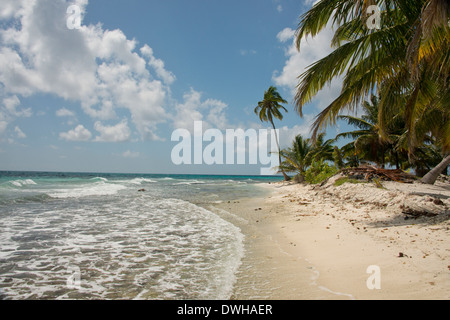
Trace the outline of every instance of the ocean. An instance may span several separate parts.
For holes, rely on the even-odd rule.
[[[261,196],[268,190],[260,186],[262,182],[280,181],[280,177],[242,176],[161,175],[27,172],[0,172],[0,299],[92,299],[219,300],[230,299],[236,279],[236,274],[244,254],[244,236],[239,228],[207,208],[212,204],[248,197]]]

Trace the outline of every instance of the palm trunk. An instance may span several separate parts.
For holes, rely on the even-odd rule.
[[[276,140],[278,151],[279,162],[280,166],[280,171],[282,172],[285,181],[290,181],[291,179],[284,171],[284,170],[281,166],[282,161],[281,160],[281,152],[278,140],[278,137],[276,129],[274,124],[272,120],[270,120],[271,123],[275,133]]]
[[[396,169],[398,170],[400,169],[400,165],[398,152],[393,153],[395,154]]]
[[[420,180],[422,183],[427,184],[433,185],[436,181],[439,176],[450,164],[450,155],[447,155],[447,157],[443,159],[441,163],[439,164]]]

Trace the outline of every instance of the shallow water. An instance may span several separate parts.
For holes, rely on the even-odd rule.
[[[278,178],[207,176],[182,176],[46,173],[0,173],[0,297],[6,299],[228,299],[232,294],[237,272],[244,254],[244,236],[238,227],[205,208],[207,205],[238,198],[259,195],[264,191],[258,186],[258,182],[274,180]]]

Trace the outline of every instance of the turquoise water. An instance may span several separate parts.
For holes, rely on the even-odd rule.
[[[209,204],[262,194],[265,190],[258,185],[262,182],[279,181],[280,177],[172,175],[7,172],[0,172],[0,299],[228,299],[232,293],[236,272],[243,256],[243,246],[244,236],[239,228],[203,207]]]

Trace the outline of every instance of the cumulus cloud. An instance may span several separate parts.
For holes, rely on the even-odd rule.
[[[2,19],[13,17],[16,13],[21,7],[21,2],[16,0],[4,0],[2,1],[2,5],[0,8],[0,18],[4,18]]]
[[[20,99],[15,95],[11,95],[13,96],[8,96],[4,97],[1,101],[0,108],[0,136],[5,135],[8,127],[14,120],[18,118],[31,117],[32,113],[31,108],[19,108],[20,104]],[[15,131],[17,135],[17,130],[15,130]],[[21,134],[20,137],[24,137]],[[1,94],[0,97],[1,100]]]
[[[292,143],[297,135],[301,135],[306,138],[310,136],[311,130],[311,126],[313,123],[314,117],[311,113],[304,116],[304,122],[300,125],[295,125],[291,127],[284,126],[279,128],[280,132],[280,138],[279,136],[280,144],[280,148],[291,147]]]
[[[214,99],[210,99],[202,100],[202,94],[199,92],[191,88],[192,89],[183,96],[183,102],[176,104],[175,108],[176,114],[173,120],[173,124],[176,129],[186,129],[193,132],[194,121],[203,121],[203,125],[204,129],[212,128],[221,129],[226,129],[230,126],[227,120],[225,112],[228,106],[224,102]]]
[[[168,85],[171,85],[176,79],[175,75],[171,72],[165,69],[165,62],[160,59],[155,58],[153,51],[148,45],[144,45],[140,50],[143,56],[147,58],[148,60],[148,65],[152,67],[155,71],[158,76]]]
[[[193,89],[185,94],[181,101],[175,101],[171,96],[171,87],[176,80],[176,76],[166,68],[164,61],[156,56],[150,45],[144,44],[140,45],[136,39],[130,39],[121,29],[107,30],[100,24],[87,26],[83,22],[83,17],[88,7],[88,0],[3,0],[0,10],[0,104],[0,134],[4,134],[9,128],[14,128],[11,124],[17,117],[30,117],[34,110],[21,106],[21,100],[37,94],[44,94],[68,100],[72,104],[79,104],[80,108],[89,117],[81,117],[83,124],[69,131],[60,133],[60,139],[71,141],[121,142],[130,140],[133,131],[143,140],[164,140],[159,134],[159,125],[168,124],[176,128],[191,128],[196,120],[203,120],[205,128],[213,128],[224,129],[230,127],[226,117],[227,104],[219,100],[203,98],[201,93]],[[80,28],[71,29],[67,27],[68,14],[66,9],[71,5],[77,5],[81,10],[81,23]],[[67,123],[73,128],[78,110],[60,108],[50,112],[58,117],[73,118]],[[115,125],[105,125],[123,117],[127,118]],[[256,54],[254,50],[245,50],[244,54]],[[92,136],[96,130],[98,135]]]
[[[295,30],[294,30],[290,28],[285,28],[277,34],[277,39],[281,42],[283,43],[289,40],[292,40],[295,34]]]
[[[56,116],[61,117],[74,117],[75,115],[75,113],[74,112],[67,109],[65,108],[63,108],[56,111]]]
[[[277,71],[273,73],[273,81],[279,86],[289,89],[292,95],[295,95],[298,83],[298,77],[305,72],[310,65],[326,56],[332,52],[331,42],[334,32],[329,25],[323,31],[313,38],[306,37],[301,40],[301,51],[299,52],[296,46],[295,31],[290,28],[286,28],[278,33],[277,38],[281,43],[287,43],[288,46],[285,49],[286,60],[284,68],[281,72]],[[321,110],[328,106],[339,94],[342,86],[342,78],[336,78],[329,86],[325,86],[316,96],[313,101],[318,109]]]
[[[101,25],[83,25],[78,29],[69,30],[66,23],[68,6],[73,4],[78,5],[84,15],[88,1],[84,0],[69,1],[63,0],[4,0],[0,12],[0,19],[10,22],[4,24],[5,28],[0,30],[0,83],[3,88],[0,98],[10,99],[7,109],[11,110],[18,105],[19,96],[27,97],[37,93],[45,93],[80,103],[84,112],[95,120],[109,120],[117,117],[117,109],[127,109],[131,115],[131,120],[143,139],[157,139],[156,126],[168,120],[168,115],[164,108],[169,90],[168,86],[175,81],[175,76],[165,69],[164,62],[154,56],[151,48],[146,44],[139,50],[136,40],[127,38],[121,30],[104,30]],[[31,112],[29,109],[21,112]]]
[[[60,138],[63,140],[74,142],[85,142],[90,140],[92,136],[91,132],[82,125],[78,125],[76,128],[67,132],[60,133]]]
[[[129,141],[131,134],[130,130],[128,126],[127,120],[124,120],[118,124],[114,126],[103,126],[100,122],[96,122],[94,126],[95,130],[101,134],[94,140],[100,142],[120,142]]]
[[[4,112],[5,110],[9,116],[14,117],[31,117],[32,113],[31,109],[30,108],[18,110],[17,107],[20,106],[20,101],[18,97],[14,95],[14,96],[7,97],[3,99]]]

